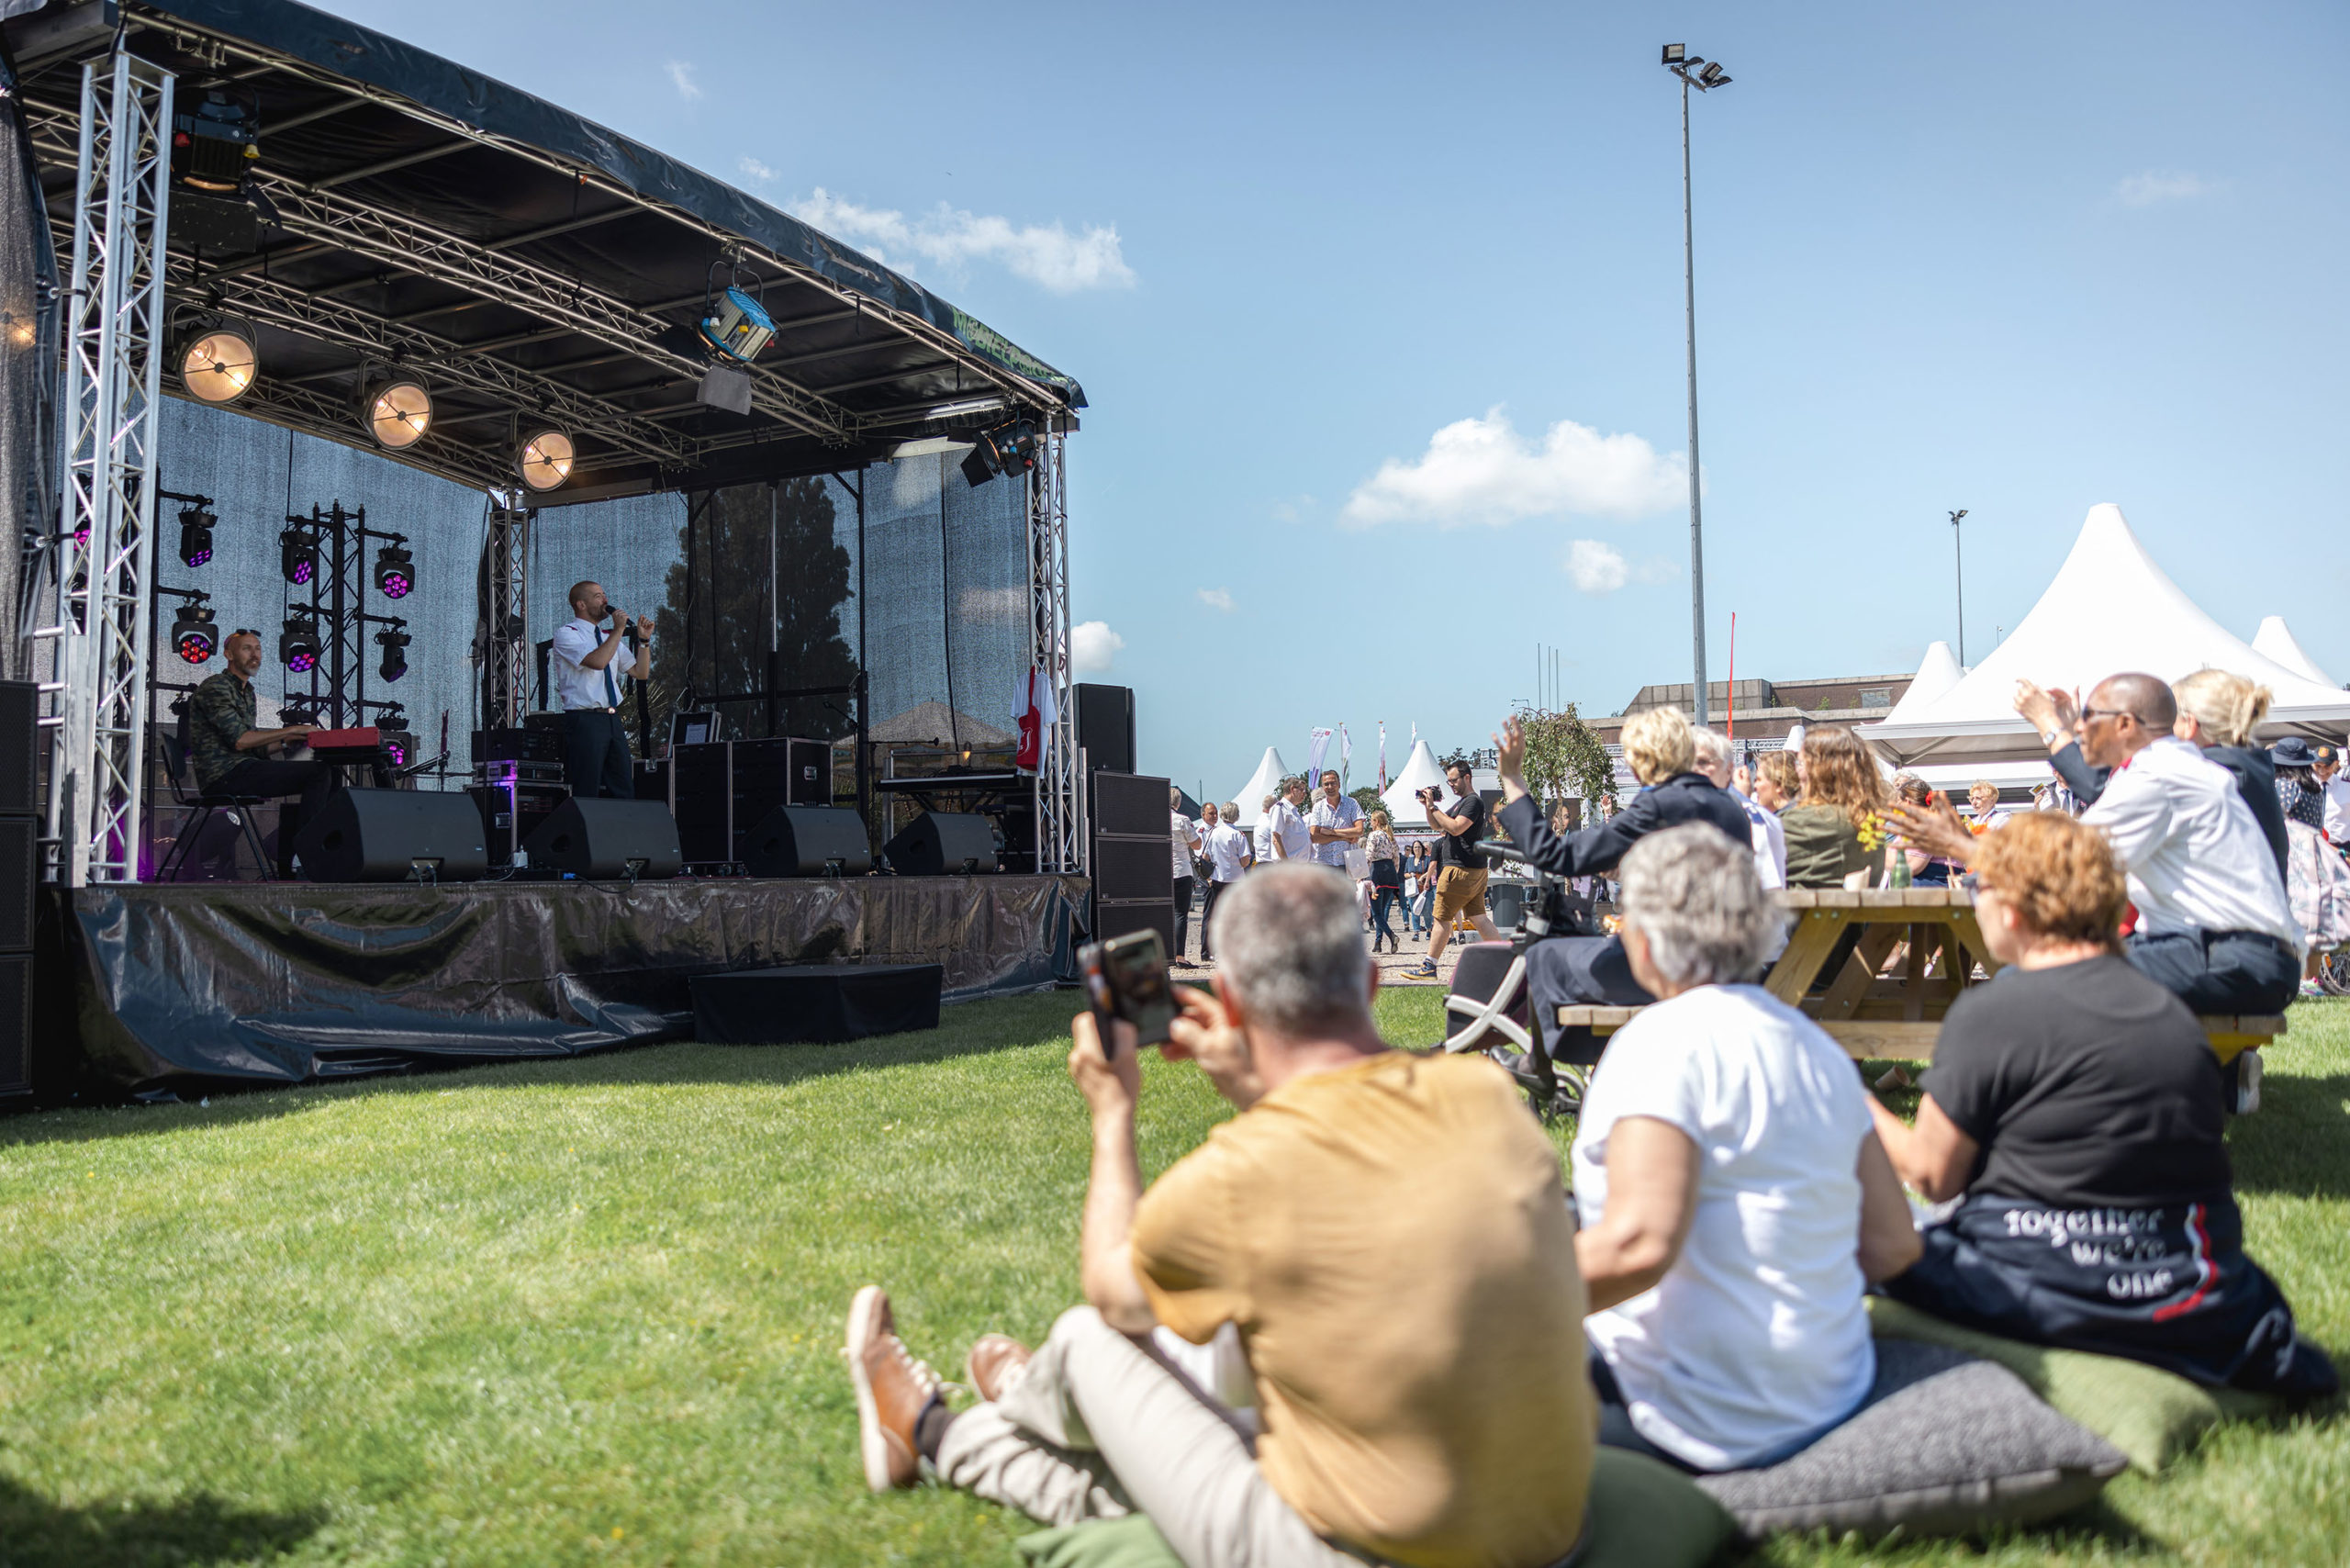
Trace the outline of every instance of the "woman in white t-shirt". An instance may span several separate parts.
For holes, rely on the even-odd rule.
[[[1906,1270],[1920,1251],[1906,1200],[1873,1127],[1864,1092],[1850,1059],[1815,1024],[1751,982],[1777,927],[1749,849],[1706,825],[1680,825],[1644,837],[1621,862],[1623,938],[1632,973],[1657,998],[1613,1037],[1588,1086],[1572,1154],[1579,1266],[1589,1294],[1593,1377],[1602,1402],[1602,1443],[1647,1452],[1689,1470],[1711,1472],[1766,1465],[1806,1447],[1853,1412],[1874,1381],[1874,1354],[1862,1298],[1868,1284]]]

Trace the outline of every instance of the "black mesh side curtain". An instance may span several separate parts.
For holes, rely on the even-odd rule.
[[[15,622],[13,633],[0,638],[0,678],[25,679],[36,674],[29,634],[40,618],[44,557],[56,528],[56,492],[54,487],[55,410],[60,325],[57,264],[21,107],[17,98],[14,62],[0,46],[0,508],[5,508],[10,547],[0,549],[0,601]]]

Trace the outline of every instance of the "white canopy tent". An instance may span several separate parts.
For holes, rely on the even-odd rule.
[[[1428,818],[1415,792],[1427,787],[1446,788],[1445,775],[1425,739],[1417,741],[1397,777],[1381,798],[1396,829],[1428,827]]]
[[[2275,699],[2264,734],[2299,733],[2338,737],[2350,721],[2350,694],[2288,667],[2229,633],[2194,603],[2149,556],[2117,506],[2106,502],[2092,508],[2069,555],[2031,610],[1996,649],[1938,697],[1916,702],[1908,695],[1885,720],[1857,729],[1899,762],[1958,763],[1967,758],[2029,756],[2037,746],[2037,737],[2011,705],[2018,678],[2084,691],[2117,671],[2142,670],[2171,681],[2205,666],[2227,669],[2271,688]]]
[[[1289,772],[1274,747],[1269,745],[1254,774],[1233,799],[1238,809],[1237,826],[1254,828],[1262,817],[1261,801],[1265,795],[1278,791],[1282,779]]]
[[[2281,616],[2270,615],[2263,620],[2251,644],[2254,649],[2288,669],[2326,686],[2340,685],[2322,670],[2300,646]]]
[[[1900,701],[1888,711],[1886,722],[1900,722],[1906,713],[1920,712],[1950,692],[1961,682],[1966,672],[1959,663],[1947,642],[1937,640],[1930,644]]]

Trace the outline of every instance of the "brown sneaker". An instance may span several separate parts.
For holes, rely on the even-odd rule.
[[[921,1469],[915,1432],[920,1417],[939,1394],[940,1379],[931,1368],[912,1355],[896,1335],[889,1299],[881,1287],[868,1284],[856,1294],[847,1321],[845,1348],[858,1409],[862,1458],[868,1488],[876,1493],[914,1485]]]
[[[1016,1383],[1030,1361],[1032,1352],[1014,1339],[999,1333],[990,1333],[974,1343],[966,1360],[966,1381],[981,1398],[991,1403],[1001,1399]]]

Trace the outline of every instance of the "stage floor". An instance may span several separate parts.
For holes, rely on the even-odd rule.
[[[47,1028],[35,1070],[41,1086],[129,1096],[299,1082],[418,1066],[558,1056],[692,1036],[692,976],[793,963],[941,963],[947,1002],[1044,989],[1074,975],[1071,941],[1087,884],[1075,875],[821,879],[686,879],[633,885],[601,882],[477,883],[442,887],[282,883],[141,885],[54,892],[44,921]]]

